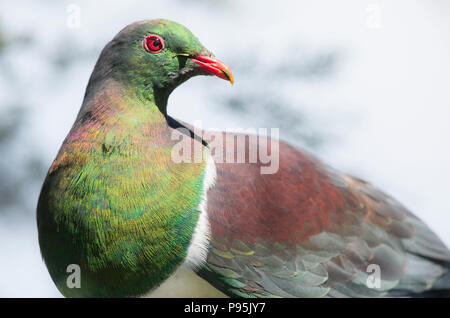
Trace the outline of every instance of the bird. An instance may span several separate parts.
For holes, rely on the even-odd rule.
[[[240,298],[359,297],[431,297],[448,295],[450,291],[450,252],[437,235],[422,221],[395,199],[364,180],[338,171],[304,150],[272,137],[205,131],[171,117],[167,112],[169,94],[179,85],[196,75],[212,75],[234,84],[234,78],[230,68],[204,47],[194,34],[181,24],[163,19],[137,21],[123,28],[102,50],[89,80],[83,102],[75,121],[50,168],[43,184],[37,206],[38,239],[42,257],[56,287],[65,297],[236,297]],[[253,150],[267,150],[277,161],[274,171],[267,171],[267,160],[250,160]],[[79,269],[79,284],[69,284],[71,279],[71,265]],[[221,141],[223,152],[213,148],[208,133]],[[241,147],[230,145],[235,136],[243,137]],[[241,156],[241,160],[227,161],[226,154]],[[190,153],[186,145],[198,150]]]

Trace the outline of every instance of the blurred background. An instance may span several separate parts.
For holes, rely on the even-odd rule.
[[[60,297],[42,261],[38,246],[35,211],[41,184],[49,167],[78,112],[88,79],[101,49],[123,27],[136,20],[165,18],[177,21],[188,27],[201,41],[233,70],[236,82],[233,87],[218,79],[202,77],[193,78],[176,90],[169,99],[169,115],[191,123],[200,119],[206,129],[280,127],[280,138],[307,149],[336,168],[368,180],[398,199],[424,220],[450,245],[450,25],[450,2],[445,0],[397,1],[334,0],[294,1],[231,0],[91,1],[42,1],[2,0],[0,8],[0,297]]]

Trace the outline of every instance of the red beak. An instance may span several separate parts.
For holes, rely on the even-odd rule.
[[[234,82],[233,74],[227,65],[217,59],[213,57],[207,56],[196,56],[190,59],[199,65],[200,69],[208,73],[219,77],[225,80],[230,81],[232,85]]]

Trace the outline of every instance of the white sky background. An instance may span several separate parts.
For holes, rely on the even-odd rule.
[[[211,6],[209,1],[40,1],[16,1],[3,2],[0,6],[0,21],[5,32],[31,34],[36,44],[30,51],[22,48],[7,57],[13,70],[23,85],[23,98],[33,107],[27,121],[27,129],[21,138],[24,148],[38,150],[49,166],[73,122],[80,106],[89,75],[101,49],[122,27],[136,20],[163,17],[185,24],[217,57],[226,62],[234,72],[236,82],[233,88],[223,81],[209,77],[199,77],[191,80],[175,91],[169,102],[168,114],[188,122],[202,119],[204,128],[257,127],[255,122],[241,120],[229,113],[218,113],[213,96],[220,96],[258,84],[262,95],[267,87],[278,89],[292,101],[296,101],[324,132],[338,135],[337,139],[315,154],[334,167],[366,179],[398,199],[424,220],[450,246],[450,164],[450,2],[443,0],[403,1],[260,1],[218,1],[219,5]],[[12,218],[0,216],[0,296],[59,296],[39,256],[33,210],[24,221],[19,222]],[[266,74],[265,78],[252,78],[239,68],[235,69],[231,62],[258,60],[257,67],[270,68],[277,60],[296,54],[296,46],[312,52],[336,48],[345,56],[335,75],[323,81],[305,81],[280,84],[275,75]],[[91,55],[63,72],[49,71],[48,56],[59,50],[84,50],[93,50]],[[66,6],[70,3],[79,4],[81,9],[81,25],[79,29],[66,28]],[[0,85],[0,102],[13,97]],[[29,194],[31,202],[37,202],[38,191]]]

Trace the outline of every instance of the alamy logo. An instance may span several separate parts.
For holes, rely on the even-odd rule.
[[[171,139],[178,141],[171,150],[171,160],[176,163],[200,163],[208,155],[203,152],[208,151],[213,158],[215,163],[258,163],[260,166],[260,174],[276,174],[279,168],[279,128],[271,128],[269,137],[267,128],[259,128],[235,129],[232,132],[226,129],[226,133],[218,131],[210,131],[206,132],[198,128],[194,128],[193,132],[195,136],[200,138],[208,143],[208,147],[203,147],[201,142],[194,142],[191,136],[192,132],[186,128],[179,128],[172,131]],[[195,127],[201,127],[201,122],[195,122]]]
[[[382,10],[380,5],[376,3],[372,3],[367,6],[366,11],[366,24],[368,28],[374,30],[381,29],[383,21],[382,20]]]
[[[66,21],[67,28],[74,29],[80,28],[81,22],[81,7],[77,4],[72,4],[74,3],[70,4],[66,7],[66,11],[68,14]]]
[[[381,288],[381,269],[379,265],[375,264],[370,264],[367,268],[365,272],[370,273],[367,278],[366,282],[366,286],[369,288],[373,289],[377,288],[377,289]]]
[[[66,282],[67,287],[71,289],[76,288],[81,288],[81,270],[79,265],[75,264],[69,264],[67,267],[66,272],[71,274],[67,277]]]

